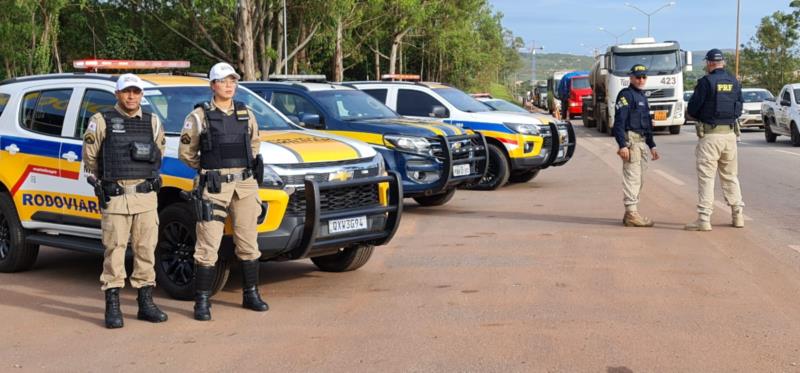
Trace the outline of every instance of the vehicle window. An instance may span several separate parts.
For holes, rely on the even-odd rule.
[[[90,119],[95,113],[113,108],[116,102],[116,98],[112,93],[105,91],[91,89],[87,89],[85,93],[79,110],[79,114],[74,136],[81,139]]]
[[[492,100],[484,101],[482,102],[490,107],[494,110],[499,111],[506,111],[524,113],[529,113],[528,111],[516,105],[504,100],[496,99],[498,100]]]
[[[795,89],[794,92],[795,99],[795,103],[800,104],[800,89]]]
[[[0,94],[0,114],[1,116],[9,100],[10,96],[11,95],[5,94]]]
[[[761,102],[767,100],[772,100],[773,96],[767,91],[758,90],[756,91],[743,91],[742,94],[744,102],[752,103],[757,102]]]
[[[684,93],[683,100],[689,102],[693,94],[693,91],[689,91]]]
[[[23,97],[22,120],[23,127],[29,130],[50,135],[60,136],[63,125],[65,114],[72,91],[72,89],[65,89],[61,90],[56,90],[29,92]]]
[[[786,92],[785,90],[782,96],[782,101],[787,101],[791,102],[791,99],[789,91],[787,90]]]
[[[389,108],[368,94],[364,92],[356,90],[331,90],[327,91],[319,91],[310,93],[316,100],[323,107],[330,113],[337,118],[343,120],[360,120],[375,119],[396,118],[399,116]]]
[[[385,104],[387,95],[388,89],[364,89],[362,91],[368,94],[377,100]]]
[[[452,105],[465,112],[484,112],[492,110],[486,106],[467,94],[455,88],[437,88],[433,90]]]
[[[663,52],[645,52],[618,54],[613,54],[613,74],[618,75],[627,75],[632,67],[637,64],[642,64],[648,68],[648,74],[653,75],[662,75],[674,73],[679,70],[680,66],[679,53],[675,51],[665,51]]]
[[[211,92],[207,86],[183,86],[181,87],[161,87],[144,89],[145,100],[143,100],[143,109],[154,113],[159,116],[167,133],[172,134],[180,133],[186,118],[194,109],[195,105],[211,100]],[[247,89],[238,88],[235,95],[234,100],[243,102],[252,111],[261,130],[277,130],[296,129],[279,115],[262,99]]]
[[[397,112],[402,115],[411,116],[429,117],[432,113],[432,109],[434,105],[444,106],[443,104],[433,97],[426,93],[421,91],[405,89],[398,90],[397,107]]]
[[[273,106],[287,116],[294,116],[298,118],[305,114],[318,115],[322,114],[315,108],[313,104],[303,97],[292,93],[277,92],[273,92],[271,102]]]
[[[572,79],[572,88],[575,89],[579,89],[590,88],[589,79],[587,78],[576,78]]]

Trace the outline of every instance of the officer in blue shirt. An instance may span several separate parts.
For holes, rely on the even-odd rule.
[[[644,93],[648,69],[643,65],[637,64],[632,67],[629,74],[630,85],[618,93],[615,109],[615,117],[612,132],[619,147],[618,154],[623,162],[623,188],[625,211],[623,225],[629,227],[652,227],[654,224],[652,220],[639,214],[638,209],[639,195],[642,188],[644,174],[647,168],[648,152],[654,161],[660,159],[653,137],[653,124],[646,95]]]
[[[742,197],[738,177],[737,144],[735,131],[736,121],[742,112],[743,102],[740,84],[735,77],[724,70],[725,62],[723,53],[718,49],[711,49],[705,57],[707,74],[699,80],[687,109],[689,115],[697,120],[696,128],[699,139],[696,149],[698,180],[698,220],[686,225],[684,229],[694,231],[711,231],[710,218],[713,210],[715,177],[718,172],[724,196],[731,209],[732,217],[732,226],[740,228],[744,226]]]

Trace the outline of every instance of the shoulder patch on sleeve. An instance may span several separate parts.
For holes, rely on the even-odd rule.
[[[193,125],[191,121],[187,120],[186,120],[184,124],[183,129],[188,130],[192,129]]]
[[[629,104],[627,98],[624,96],[620,96],[616,105],[617,109],[619,109]]]
[[[97,127],[97,123],[94,120],[90,120],[86,129],[85,132],[95,132]]]
[[[188,134],[184,133],[181,137],[180,139],[181,143],[187,145],[191,143],[191,138]]]
[[[95,143],[95,139],[93,134],[91,133],[86,133],[84,137],[84,141],[86,144],[90,144],[90,145]]]

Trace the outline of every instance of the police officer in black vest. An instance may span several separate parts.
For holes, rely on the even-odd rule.
[[[111,109],[100,112],[91,117],[84,133],[83,159],[89,182],[93,185],[101,207],[102,242],[105,248],[103,271],[100,279],[106,295],[105,325],[109,328],[119,328],[124,325],[119,302],[119,292],[126,282],[125,255],[130,240],[133,253],[134,270],[130,278],[131,285],[138,290],[139,319],[154,322],[167,321],[167,315],[159,310],[152,300],[152,293],[156,278],[154,267],[158,229],[157,193],[161,186],[160,173],[161,160],[165,145],[165,137],[163,127],[156,115],[142,111],[143,83],[135,74],[123,74],[117,79],[116,90],[117,104]]]
[[[696,127],[699,139],[696,149],[698,180],[698,191],[699,201],[697,206],[698,216],[697,220],[685,226],[685,230],[698,231],[712,231],[710,220],[713,210],[715,178],[718,172],[726,201],[731,208],[732,218],[732,226],[739,228],[744,227],[743,204],[738,176],[737,125],[736,121],[742,113],[743,101],[740,82],[724,69],[725,62],[723,53],[718,49],[711,49],[705,57],[707,74],[699,80],[687,108],[688,114],[697,120]]]
[[[623,161],[623,190],[625,210],[623,225],[630,227],[650,227],[654,225],[653,221],[639,214],[638,209],[639,198],[648,161],[647,154],[649,152],[654,161],[660,159],[653,137],[653,125],[647,98],[644,91],[648,71],[645,65],[637,64],[632,67],[629,74],[630,85],[618,94],[612,131],[619,148],[617,153]]]
[[[260,156],[260,144],[259,129],[254,114],[242,103],[233,100],[240,76],[228,63],[219,63],[213,66],[209,74],[211,90],[213,94],[211,101],[200,104],[186,119],[180,139],[179,158],[190,167],[198,170],[198,185],[194,207],[198,213],[196,231],[197,240],[194,254],[196,275],[195,280],[196,291],[194,314],[195,319],[203,321],[210,320],[210,298],[215,277],[215,266],[226,220],[230,217],[236,256],[242,261],[243,279],[243,308],[262,312],[268,310],[268,305],[262,300],[258,290],[259,260],[261,255],[257,241],[258,218],[262,211],[259,195],[259,174],[263,174],[263,163]]]

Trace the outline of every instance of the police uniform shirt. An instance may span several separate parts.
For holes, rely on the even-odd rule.
[[[633,87],[628,87],[620,91],[618,95],[615,107],[615,118],[612,131],[619,148],[627,147],[626,140],[626,132],[629,131],[637,132],[645,138],[646,143],[651,149],[656,147],[653,137],[653,126],[648,103],[644,92]]]
[[[741,91],[741,85],[735,78],[722,68],[717,68],[710,73],[699,80],[687,107],[687,113],[693,118],[701,122],[708,124],[733,124],[731,119],[726,121],[732,123],[716,123],[714,116],[716,103],[714,100],[716,94],[714,84],[717,80],[726,79],[733,82],[733,86],[730,88],[734,93],[739,104],[734,113],[735,118],[741,117],[743,99]]]
[[[193,110],[186,118],[181,134],[179,150],[179,159],[195,170],[200,168],[200,135],[205,128],[206,124],[205,114],[203,108],[199,107]],[[255,157],[260,153],[260,141],[258,124],[252,111],[248,108],[248,125],[250,129],[252,156]],[[212,99],[210,104],[211,110],[220,110],[226,115],[234,115],[234,106],[231,102],[231,107],[224,109],[219,108]],[[222,169],[219,171],[223,174],[242,172],[243,168],[238,168],[234,169]]]
[[[83,158],[85,171],[99,179],[97,157],[106,134],[106,123],[101,113],[96,113],[90,119],[83,137]],[[157,208],[157,197],[155,192],[145,193],[124,194],[112,197],[107,206],[103,211],[107,213],[118,214],[136,214],[152,210]],[[157,115],[153,114],[151,120],[154,141],[163,157],[166,141],[163,127]],[[114,108],[119,114],[126,118],[142,118],[142,111],[141,107],[131,115],[127,114],[117,103]],[[123,186],[134,186],[144,181],[142,178],[138,180],[122,180],[117,183]]]

